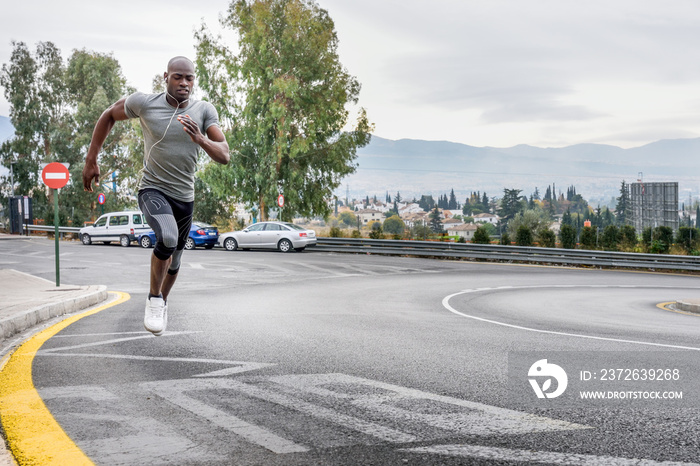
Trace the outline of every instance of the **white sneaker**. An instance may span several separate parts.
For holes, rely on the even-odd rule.
[[[158,336],[162,335],[165,330],[167,315],[167,307],[164,300],[161,298],[153,297],[147,300],[145,309],[144,326],[147,330]]]

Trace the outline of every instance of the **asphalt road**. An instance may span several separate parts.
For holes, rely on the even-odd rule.
[[[284,254],[273,252],[206,250],[185,251],[179,280],[170,299],[169,331],[159,338],[143,330],[143,308],[147,287],[149,251],[142,248],[61,243],[61,283],[81,285],[106,284],[110,290],[128,293],[131,298],[73,323],[45,343],[33,361],[33,382],[47,407],[74,443],[97,464],[234,464],[241,465],[376,464],[670,464],[700,461],[699,316],[670,312],[657,304],[700,295],[700,282],[693,276],[575,269],[310,252]],[[52,240],[0,241],[0,266],[54,279]],[[612,400],[580,399],[585,390],[611,394]],[[565,371],[565,383],[554,365]]]

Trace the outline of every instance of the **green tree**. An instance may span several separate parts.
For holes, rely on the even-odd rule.
[[[96,194],[85,194],[82,185],[82,171],[87,150],[95,123],[103,111],[114,102],[133,90],[128,88],[119,63],[115,58],[110,55],[84,50],[75,50],[68,61],[65,78],[69,103],[74,110],[74,138],[72,142],[72,149],[67,161],[71,164],[71,178],[75,181],[61,195],[75,210],[76,221],[82,221],[97,216]],[[101,189],[114,204],[112,208],[119,210],[128,207],[136,207],[135,196],[137,189],[138,175],[143,163],[143,140],[139,121],[135,119],[116,123],[102,148],[100,159],[100,177]]]
[[[475,232],[473,237],[472,242],[478,244],[490,244],[491,238],[490,240],[490,235],[488,229],[484,225],[480,225]]]
[[[619,245],[621,241],[621,236],[620,229],[615,225],[607,225],[603,230],[601,241],[604,250],[613,251],[618,250]]]
[[[417,239],[422,240],[426,239],[432,235],[432,230],[427,226],[422,223],[416,223],[412,229],[412,235]]]
[[[357,219],[356,215],[351,212],[350,212],[344,211],[346,212],[341,212],[339,215],[339,219],[342,225],[346,227],[351,227],[357,225]]]
[[[593,250],[597,249],[597,227],[583,226],[581,233],[581,237],[580,241],[582,248],[586,249]]]
[[[229,216],[225,205],[220,202],[218,198],[212,195],[210,187],[200,178],[195,176],[195,191],[197,194],[197,202],[194,203],[193,219],[199,221],[211,224],[223,224],[227,222]]]
[[[436,204],[432,196],[433,195],[422,195],[421,198],[418,203],[419,207],[421,207],[424,211],[428,212],[432,210],[435,206]]]
[[[238,32],[237,55],[204,27],[195,33],[197,53],[196,63],[200,86],[218,110],[230,146],[235,153],[229,165],[211,164],[208,168],[215,189],[225,193],[235,192],[238,198],[249,205],[258,206],[263,220],[281,192],[286,196],[281,218],[289,220],[296,214],[305,216],[328,215],[331,210],[327,202],[344,177],[355,171],[356,150],[369,142],[372,128],[364,109],[359,109],[356,123],[350,131],[344,130],[349,120],[349,106],[357,104],[360,90],[360,83],[344,69],[338,57],[338,40],[334,24],[328,13],[311,0],[233,0],[226,16],[221,18],[222,26]]]
[[[537,236],[538,242],[541,247],[554,248],[556,245],[556,234],[550,229],[545,227],[537,230]]]
[[[405,227],[405,222],[397,215],[395,215],[385,220],[382,226],[383,231],[390,234],[399,235],[403,234]]]
[[[96,197],[85,194],[82,185],[82,171],[85,154],[91,138],[94,124],[104,109],[127,93],[126,83],[119,64],[112,56],[83,50],[74,51],[66,66],[58,49],[50,42],[40,42],[33,54],[23,42],[13,42],[13,53],[9,64],[3,64],[0,83],[11,106],[10,114],[15,130],[15,137],[4,143],[0,149],[0,159],[5,167],[15,161],[13,170],[19,185],[18,193],[33,196],[35,216],[53,222],[53,206],[46,202],[45,189],[39,177],[41,163],[61,162],[70,164],[71,182],[60,190],[61,199],[59,216],[62,223],[72,217],[74,226],[82,225],[83,221],[95,215]],[[114,173],[120,173],[115,182],[121,188],[135,186],[136,173],[140,166],[141,142],[137,145],[139,123],[119,122],[110,134],[103,148],[100,162],[102,189],[107,196],[106,206],[116,210],[128,206],[136,206],[133,197],[134,189],[108,192]]]
[[[431,212],[429,216],[429,226],[432,231],[436,233],[443,233],[443,226],[440,212],[437,206],[436,206]]]
[[[384,239],[384,236],[382,226],[380,222],[376,221],[370,223],[370,230],[369,237],[372,239]]]
[[[647,251],[651,249],[652,244],[653,230],[651,227],[645,227],[642,232],[642,242],[643,246]]]
[[[620,229],[621,244],[624,248],[632,250],[635,247],[637,242],[637,238],[635,228],[631,225],[623,225]]]
[[[504,232],[501,236],[499,243],[499,244],[504,245],[511,245],[511,239],[508,233],[506,232]]]
[[[683,247],[686,252],[690,254],[691,253],[698,250],[698,244],[700,244],[700,229],[696,228],[688,227],[680,227],[677,233],[676,239],[676,243]]]
[[[568,249],[576,249],[576,230],[574,226],[570,224],[562,224],[560,231],[560,239],[563,248]]]
[[[629,185],[627,185],[624,180],[621,182],[620,195],[617,199],[616,212],[616,218],[618,225],[623,225],[628,224],[631,220],[631,205],[629,189]]]
[[[504,223],[508,222],[519,212],[523,210],[523,205],[521,202],[520,194],[523,190],[515,189],[509,189],[505,188],[503,198],[501,199],[499,215]]]
[[[520,225],[517,230],[516,235],[516,246],[532,246],[533,242],[533,235],[532,230],[528,226],[524,225]]]
[[[659,226],[653,229],[652,238],[651,252],[659,254],[665,254],[669,252],[673,241],[673,229],[667,226]]]
[[[5,97],[10,104],[10,119],[15,129],[15,134],[13,138],[3,143],[0,149],[0,158],[4,167],[9,167],[13,163],[14,181],[17,186],[15,193],[33,197],[34,217],[42,216],[53,221],[53,215],[48,215],[54,204],[49,204],[40,177],[40,163],[59,162],[67,152],[72,122],[66,103],[67,93],[64,80],[65,68],[60,52],[52,42],[40,42],[33,54],[23,42],[13,42],[13,49],[9,64],[3,64],[0,76],[0,84],[3,88]]]
[[[539,208],[529,209],[516,213],[508,224],[508,232],[513,236],[517,236],[517,232],[520,226],[524,225],[528,227],[531,231],[535,232],[547,227],[549,223],[548,217],[548,213]]]

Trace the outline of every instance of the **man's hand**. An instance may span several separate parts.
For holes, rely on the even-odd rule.
[[[191,119],[188,114],[183,116],[178,116],[178,120],[183,126],[184,131],[190,136],[192,141],[197,144],[215,161],[224,165],[229,163],[230,159],[229,148],[224,135],[221,131],[218,125],[212,125],[208,128],[206,137],[202,134],[198,125],[195,121]]]
[[[92,162],[87,161],[83,170],[83,180],[84,190],[88,192],[93,192],[92,182],[94,181],[96,186],[100,185],[99,184],[100,172],[96,161]]]
[[[201,145],[203,138],[202,134],[197,123],[188,115],[178,116],[177,119],[183,126],[184,131],[191,137],[191,140],[199,145]]]

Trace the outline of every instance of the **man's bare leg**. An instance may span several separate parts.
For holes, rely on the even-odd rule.
[[[177,278],[178,274],[171,274],[166,272],[165,278],[162,287],[162,292],[163,298],[166,302],[169,294]]]
[[[167,271],[170,266],[172,261],[172,256],[165,260],[158,259],[154,253],[151,257],[150,291],[151,296],[163,296],[163,300],[167,296],[163,295],[164,283],[166,281]],[[168,290],[172,287],[172,283],[170,283]]]

